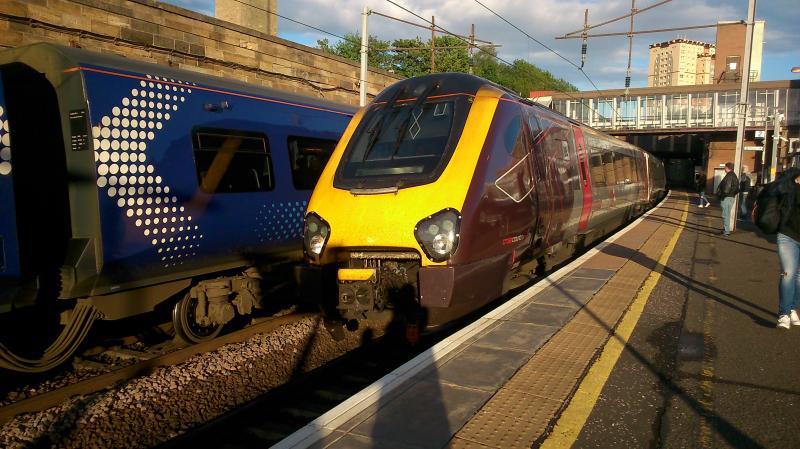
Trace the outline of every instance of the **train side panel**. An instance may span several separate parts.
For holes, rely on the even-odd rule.
[[[91,112],[92,134],[102,232],[103,273],[94,293],[113,290],[126,283],[167,273],[201,270],[212,271],[226,265],[238,266],[256,256],[293,252],[299,258],[303,214],[313,185],[295,185],[292,168],[302,156],[289,150],[290,141],[296,146],[298,140],[331,150],[350,117],[338,111],[324,111],[233,92],[203,87],[191,82],[147,73],[112,72],[101,67],[82,68]]]

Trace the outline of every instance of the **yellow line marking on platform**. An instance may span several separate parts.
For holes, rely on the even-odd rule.
[[[689,204],[687,200],[678,226],[658,261],[656,268],[649,274],[642,287],[611,337],[605,345],[600,356],[590,369],[578,388],[569,404],[559,418],[554,429],[539,448],[543,449],[569,448],[575,443],[588,417],[595,405],[604,386],[627,343],[637,323],[652,292],[656,286],[684,228],[688,214]]]
[[[713,342],[711,336],[713,321],[713,303],[706,299],[703,329],[704,350],[701,373],[701,378],[700,387],[701,397],[699,401],[703,408],[700,414],[700,426],[697,438],[698,446],[704,449],[712,448],[713,438],[711,424],[714,406],[713,401],[713,387],[714,367],[712,355],[709,350]]]
[[[701,395],[699,401],[703,408],[700,413],[700,422],[699,431],[697,437],[698,447],[705,449],[710,449],[713,445],[712,422],[714,413],[713,390],[714,366],[713,357],[710,350],[713,343],[712,335],[714,314],[714,301],[708,298],[704,298],[704,307],[703,334],[704,351],[701,368],[701,372],[700,391]],[[708,264],[709,276],[709,281],[714,284],[717,279],[713,264]],[[713,251],[715,247],[715,242],[713,238],[710,247]]]

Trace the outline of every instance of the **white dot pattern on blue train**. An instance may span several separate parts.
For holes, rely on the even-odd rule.
[[[92,127],[98,188],[116,201],[117,206],[124,211],[125,215],[150,242],[165,268],[181,265],[189,258],[197,255],[203,235],[198,225],[192,222],[193,218],[175,196],[170,194],[171,188],[162,178],[150,162],[148,148],[155,140],[157,135],[177,111],[196,84],[147,74],[111,111],[110,115],[101,116],[100,123]]]
[[[7,117],[5,115],[5,107],[0,104],[0,176],[10,175],[12,170],[10,140],[9,125]]]
[[[256,232],[260,242],[276,241],[302,238],[303,215],[307,205],[307,201],[289,201],[287,202],[276,202],[262,205],[257,215],[257,225]]]

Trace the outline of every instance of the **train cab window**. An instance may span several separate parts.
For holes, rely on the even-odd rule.
[[[235,130],[202,128],[194,130],[193,137],[194,156],[199,187],[206,193],[233,193],[267,191],[274,189],[274,182],[268,140],[265,134]]]
[[[294,136],[289,136],[287,142],[293,182],[295,189],[300,190],[313,190],[313,189],[337,143],[333,140],[302,137]]]

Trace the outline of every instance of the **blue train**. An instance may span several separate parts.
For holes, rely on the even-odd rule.
[[[261,290],[263,266],[301,258],[303,215],[316,180],[356,109],[349,106],[110,55],[43,43],[0,52],[0,309],[0,321],[18,323],[24,318],[35,323],[26,330],[38,339],[53,333],[53,344],[31,354],[13,343],[29,339],[17,330],[0,332],[0,367],[17,371],[45,371],[69,359],[96,319],[116,320],[153,310],[159,303],[178,297],[172,313],[177,335],[191,343],[215,337],[225,323],[262,305]],[[54,329],[44,324],[53,316],[61,325]]]

